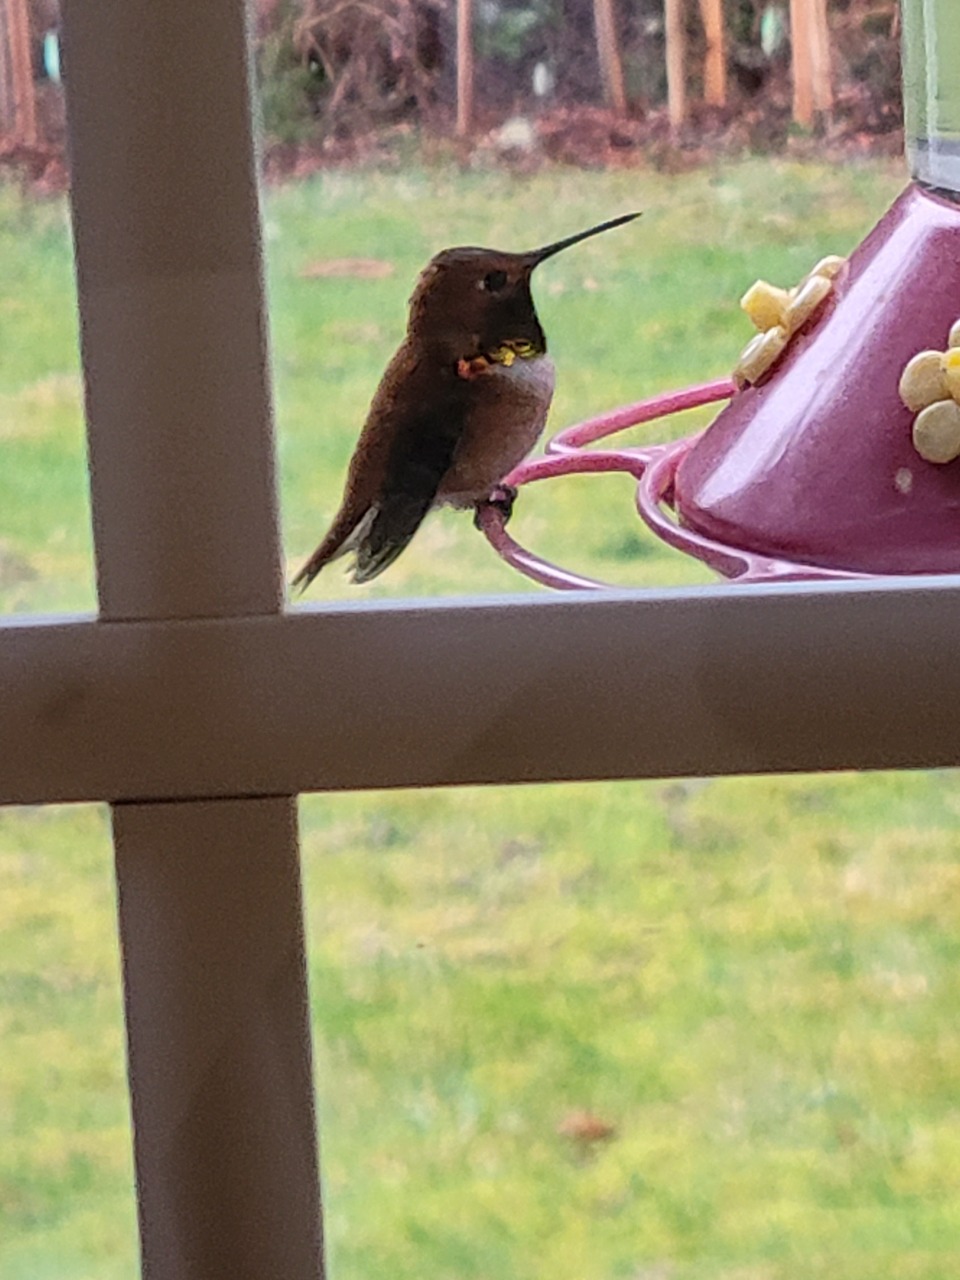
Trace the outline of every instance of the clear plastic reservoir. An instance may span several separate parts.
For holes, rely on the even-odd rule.
[[[907,152],[912,175],[921,182],[960,197],[960,0],[902,0],[903,44],[903,78]]]

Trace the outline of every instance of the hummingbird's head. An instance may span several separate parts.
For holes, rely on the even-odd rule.
[[[440,348],[452,360],[486,353],[509,341],[528,342],[536,352],[546,351],[545,338],[535,311],[530,285],[532,272],[540,263],[580,241],[635,219],[640,214],[630,213],[537,249],[521,253],[509,253],[477,247],[458,247],[444,250],[433,258],[421,274],[410,301],[410,332],[427,344]]]

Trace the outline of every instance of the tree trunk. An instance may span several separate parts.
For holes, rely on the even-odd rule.
[[[833,104],[830,63],[829,32],[827,17],[826,0],[791,0],[790,11],[793,88],[793,117],[796,122],[806,128],[812,127],[818,117],[830,112]]]
[[[815,112],[830,114],[833,108],[833,98],[831,68],[830,37],[827,0],[814,0],[814,17],[812,28],[813,100]]]
[[[38,135],[30,40],[30,26],[27,0],[0,0],[0,146],[37,146]]]
[[[685,122],[687,109],[685,75],[686,61],[686,37],[683,0],[665,0],[665,36],[669,118],[673,128],[677,128]]]
[[[706,37],[707,48],[704,65],[704,99],[707,104],[715,106],[725,106],[727,101],[726,54],[722,0],[700,0],[701,13]]]
[[[594,12],[597,48],[604,98],[608,107],[618,115],[626,116],[627,106],[620,52],[612,0],[594,0]]]
[[[6,0],[0,0],[0,148],[6,146],[13,132],[15,116],[15,95],[13,87],[11,63],[11,47],[9,23]]]
[[[457,137],[466,137],[471,133],[473,126],[474,104],[474,76],[472,26],[473,22],[473,0],[457,0],[457,110],[456,131]]]

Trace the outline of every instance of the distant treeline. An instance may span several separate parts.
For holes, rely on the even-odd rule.
[[[592,146],[590,128],[571,126],[569,112],[601,110],[623,126],[604,135],[610,147],[643,145],[652,136],[649,121],[678,136],[695,129],[722,131],[732,121],[752,120],[747,142],[764,137],[764,125],[774,146],[785,138],[791,120],[803,128],[869,135],[895,129],[900,123],[899,12],[894,0],[553,0],[253,0],[255,51],[263,127],[269,143],[314,149],[398,126],[473,141],[517,118],[570,137],[573,156]],[[63,117],[59,32],[57,0],[0,0],[0,158],[63,155]]]
[[[668,105],[671,125],[681,128],[700,102],[722,110],[754,105],[766,93],[782,96],[786,85],[793,119],[803,127],[828,126],[833,111],[853,96],[876,127],[897,125],[900,111],[898,6],[895,0],[629,0],[415,0],[258,0],[258,57],[267,133],[293,142],[319,130],[346,133],[406,121],[430,129],[470,135],[513,116],[533,116],[549,107],[602,106],[619,115],[636,118]]]

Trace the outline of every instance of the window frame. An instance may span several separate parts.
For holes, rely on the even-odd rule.
[[[332,789],[951,765],[960,761],[960,669],[953,640],[960,594],[957,578],[707,588],[500,599],[283,607],[248,32],[243,1],[63,0],[73,212],[100,613],[97,618],[12,618],[0,621],[0,804],[108,801],[113,807],[143,1269],[148,1280],[279,1275],[299,1280],[324,1274],[295,815],[297,793]]]

